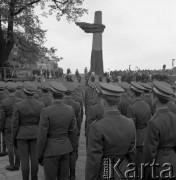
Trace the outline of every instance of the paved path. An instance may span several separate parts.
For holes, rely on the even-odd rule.
[[[84,121],[83,121],[81,130],[79,146],[79,156],[76,167],[76,180],[84,180],[85,178],[85,165],[86,157],[85,142],[85,138],[84,133],[85,135],[84,126]],[[13,172],[5,170],[5,166],[8,165],[8,160],[7,156],[5,157],[0,157],[0,180],[22,180],[21,170]],[[39,173],[39,180],[44,180],[43,168],[41,167],[40,166]]]

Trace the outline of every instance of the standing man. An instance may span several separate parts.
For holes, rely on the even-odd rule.
[[[39,101],[43,102],[45,106],[46,107],[50,106],[52,102],[52,100],[50,92],[50,84],[47,82],[43,82],[41,85],[42,93],[42,97],[39,98]]]
[[[22,174],[23,180],[29,180],[29,176],[30,168],[28,168],[31,167],[31,180],[37,180],[38,178],[38,163],[36,155],[37,133],[38,135],[38,126],[40,118],[40,113],[42,108],[44,108],[44,104],[34,99],[33,96],[35,92],[37,89],[33,82],[25,82],[23,88],[23,90],[25,94],[25,99],[15,104],[12,119],[12,136],[15,146],[17,143],[17,145],[19,152],[21,163]],[[29,166],[29,162],[30,162],[30,166]]]
[[[2,100],[1,105],[1,114],[0,129],[3,133],[4,132],[6,143],[7,148],[8,152],[9,160],[10,165],[6,166],[6,169],[12,171],[19,170],[20,162],[20,160],[17,148],[14,146],[11,137],[11,130],[12,116],[15,103],[20,101],[20,99],[15,96],[15,92],[17,87],[15,82],[9,82],[6,84],[6,88],[8,91],[9,97],[4,100]],[[14,161],[15,159],[15,163]]]
[[[81,117],[81,111],[80,104],[72,99],[71,96],[75,89],[75,84],[71,82],[65,82],[64,84],[67,90],[65,93],[64,100],[63,98],[63,103],[72,107],[73,108],[76,119],[77,129],[79,129],[81,125],[81,120],[80,115]],[[68,179],[72,180],[75,180],[76,162],[78,157],[78,149],[74,149],[76,150],[70,153],[70,178]],[[79,135],[78,133],[77,140],[78,141],[79,139]]]
[[[22,90],[23,84],[20,82],[15,83],[17,84],[17,88],[16,91],[15,96],[21,99],[24,99],[25,97],[24,92]]]
[[[51,82],[50,85],[51,85],[52,99],[53,99],[52,103],[49,107],[42,109],[40,120],[38,137],[37,146],[37,155],[39,163],[44,165],[45,180],[64,180],[68,179],[69,171],[69,165],[70,153],[77,149],[78,144],[77,143],[77,138],[78,132],[74,112],[72,107],[67,105],[62,102],[63,97],[63,93],[67,91],[66,87],[61,83],[55,82]]]
[[[4,133],[0,131],[0,158],[2,156],[6,156],[7,155],[6,146],[5,138]],[[0,82],[0,104],[1,106],[1,101],[7,98],[7,96],[5,90],[6,85],[5,82],[1,81]]]
[[[158,165],[160,166],[155,168],[155,173],[154,173],[149,170],[147,172],[145,179],[150,179],[154,178],[158,179],[176,179],[171,177],[176,175],[176,155],[175,151],[176,141],[176,116],[174,113],[170,112],[167,106],[168,101],[169,103],[169,98],[173,97],[173,92],[171,88],[166,86],[164,83],[156,81],[153,82],[154,86],[153,90],[154,92],[154,98],[156,102],[156,112],[154,116],[152,117],[148,123],[146,137],[144,144],[143,153],[142,160],[143,158],[143,163],[149,163],[149,165],[155,162],[155,164],[160,164]],[[166,173],[161,174],[162,168],[164,164],[170,164],[171,168],[170,167],[171,172],[166,171]],[[164,169],[166,170],[166,166]],[[167,168],[168,170],[168,165]],[[163,177],[160,176],[162,175]]]
[[[136,162],[139,168],[142,158],[142,153],[144,142],[146,131],[147,124],[149,120],[151,117],[151,110],[148,104],[145,102],[141,100],[141,94],[142,94],[144,89],[142,86],[135,82],[131,82],[131,86],[132,96],[134,100],[134,103],[130,106],[128,108],[127,112],[127,116],[133,120],[135,124],[136,130],[137,139],[136,146]]]
[[[102,90],[102,96],[104,104],[104,108],[105,112],[103,117],[95,121],[90,125],[88,141],[87,159],[86,164],[85,180],[90,180],[115,179],[120,179],[117,174],[113,171],[108,174],[103,174],[104,166],[106,160],[116,163],[119,159],[123,164],[127,165],[129,162],[133,162],[134,158],[135,140],[135,127],[133,121],[120,114],[117,108],[117,101],[120,101],[120,95],[125,91],[120,87],[105,83],[100,83]]]

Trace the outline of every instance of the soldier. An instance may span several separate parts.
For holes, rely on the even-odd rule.
[[[42,109],[40,120],[38,137],[37,146],[37,155],[39,163],[44,165],[44,171],[46,180],[56,180],[57,177],[60,180],[64,180],[68,179],[69,167],[69,154],[75,150],[78,146],[77,142],[77,138],[78,132],[76,125],[76,121],[73,109],[72,107],[67,105],[62,102],[63,97],[63,93],[67,91],[66,87],[62,83],[54,82],[50,82],[53,101],[49,107]]]
[[[19,170],[20,162],[20,160],[17,148],[15,147],[14,146],[11,137],[11,129],[12,115],[15,103],[20,101],[20,99],[15,96],[15,93],[17,85],[16,84],[12,82],[8,82],[6,85],[6,89],[8,90],[9,97],[4,100],[2,100],[1,105],[1,116],[0,129],[3,133],[4,132],[8,152],[9,160],[10,165],[6,166],[6,169],[12,171]],[[15,158],[15,163],[14,161]]]
[[[75,84],[70,82],[65,82],[64,84],[67,89],[67,92],[66,90],[65,95],[63,101],[64,104],[69,105],[73,108],[75,114],[77,126],[78,130],[79,129],[81,125],[79,124],[81,124],[80,120],[81,112],[80,104],[72,99],[71,96],[72,92],[74,92],[75,86]],[[71,152],[70,157],[70,178],[68,179],[72,180],[75,180],[75,173],[76,163],[78,156],[78,149],[75,149],[75,151]],[[77,136],[77,140],[79,139]],[[78,135],[79,137],[79,134]]]
[[[176,155],[175,151],[176,139],[176,115],[169,111],[167,104],[169,102],[169,98],[173,95],[173,91],[163,83],[161,82],[155,81],[153,82],[154,86],[153,90],[154,92],[154,98],[156,102],[156,112],[154,116],[152,117],[148,123],[146,137],[144,142],[143,155],[142,154],[143,163],[149,163],[149,165],[154,164],[154,163],[159,165],[160,166],[155,167],[155,171],[154,175],[148,168],[147,173],[145,179],[149,179],[153,178],[160,179],[172,179],[172,176],[176,176]],[[168,169],[168,165],[167,167],[162,166],[165,164],[170,164],[171,167],[169,168],[171,172],[165,171],[167,173],[160,173],[165,170]],[[161,177],[160,175],[165,175],[165,176],[166,177]]]
[[[50,106],[52,102],[52,99],[50,93],[50,84],[46,82],[44,82],[41,84],[42,94],[43,94],[41,98],[39,98],[39,101],[43,102],[45,106],[46,107]]]
[[[17,84],[17,90],[16,88],[15,96],[21,99],[24,99],[25,97],[24,92],[22,90],[23,84],[20,82],[15,83]]]
[[[125,91],[120,87],[105,83],[100,83],[102,90],[102,96],[104,104],[104,108],[105,112],[103,117],[93,122],[90,126],[88,141],[87,159],[86,164],[85,176],[85,180],[90,180],[107,179],[111,178],[112,179],[119,179],[118,175],[114,172],[107,172],[108,174],[105,172],[101,172],[104,170],[103,166],[106,160],[116,163],[116,160],[120,160],[126,166],[129,162],[133,162],[134,157],[135,139],[135,127],[133,121],[120,114],[117,108],[117,101],[120,101],[120,95]],[[111,177],[108,176],[111,175]]]
[[[22,174],[23,180],[29,180],[29,171],[30,173],[29,164],[29,158],[30,156],[31,164],[31,180],[37,180],[38,178],[38,164],[36,154],[37,135],[38,133],[38,126],[40,118],[40,113],[42,108],[44,108],[44,104],[34,99],[33,96],[35,92],[37,89],[33,82],[25,82],[23,86],[23,90],[25,94],[26,98],[21,101],[15,104],[12,119],[12,137],[15,145],[19,146],[18,147],[21,162]]]
[[[134,100],[134,103],[130,106],[128,107],[127,114],[128,117],[133,119],[134,123],[135,123],[137,139],[136,146],[136,162],[139,168],[142,158],[142,150],[143,148],[145,135],[146,131],[147,123],[151,117],[151,110],[148,104],[145,102],[141,100],[141,95],[143,92],[144,88],[140,85],[135,82],[131,82],[131,86],[132,96]]]
[[[144,90],[144,94],[142,98],[143,101],[147,103],[150,107],[152,113],[153,115],[153,103],[152,96],[151,91],[152,93],[152,88],[149,84],[145,83],[141,83],[142,87],[143,85]]]
[[[34,97],[36,100],[40,100],[38,99],[42,97],[41,84],[41,82],[34,81],[36,82],[33,82],[37,88],[36,93],[35,91]]]
[[[6,146],[5,137],[3,132],[0,132],[0,158],[2,156],[6,156],[7,155]],[[5,89],[6,85],[5,82],[1,81],[0,84],[0,104],[1,106],[1,101],[7,98],[7,94],[5,93]]]
[[[97,83],[95,83],[94,86],[95,90],[97,93],[97,99],[96,104],[94,104],[90,105],[89,109],[88,109],[86,121],[87,122],[86,127],[86,145],[88,145],[88,138],[89,128],[92,122],[93,122],[97,119],[101,118],[102,117],[104,113],[104,109],[101,99],[101,94],[102,96],[100,85]]]
[[[130,84],[129,84],[126,82],[120,82],[119,84],[125,91],[120,98],[120,102],[118,106],[119,110],[121,113],[123,115],[127,117],[127,111],[128,107],[132,104],[132,99],[130,97]]]

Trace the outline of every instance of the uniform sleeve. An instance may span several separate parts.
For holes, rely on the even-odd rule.
[[[144,143],[143,151],[142,160],[144,163],[152,163],[155,158],[157,153],[157,149],[159,144],[159,131],[153,122],[153,121],[150,120],[148,123],[146,137]]]
[[[92,123],[90,127],[90,129],[88,139],[88,145],[87,158],[86,165],[85,176],[85,180],[97,180],[99,175],[101,162],[103,157],[103,144],[102,135],[96,123]]]
[[[88,135],[90,124],[96,119],[95,114],[91,107],[90,107],[87,113],[87,122],[86,131],[86,135]]]
[[[20,118],[20,112],[18,108],[18,105],[16,104],[15,103],[12,117],[12,124],[11,125],[12,129],[11,127],[12,133],[12,139],[13,141],[16,140],[16,137],[18,133]]]
[[[127,117],[133,119],[133,120],[136,125],[136,116],[133,110],[132,106],[129,106],[127,110]]]
[[[1,112],[0,117],[0,132],[2,132],[4,128],[6,118],[5,107],[4,103],[2,101],[0,108],[0,114]]]
[[[75,151],[78,147],[78,141],[79,137],[78,134],[78,130],[76,118],[74,112],[72,112],[73,114],[72,120],[69,127],[68,136]]]
[[[37,145],[37,158],[39,159],[43,158],[43,154],[45,145],[46,143],[47,137],[49,126],[49,121],[47,113],[45,109],[42,109],[41,112],[39,126],[38,132]]]

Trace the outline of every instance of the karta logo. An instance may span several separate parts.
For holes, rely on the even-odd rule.
[[[142,163],[138,166],[134,163],[129,163],[125,158],[119,159],[121,158],[116,158],[112,157],[114,158],[104,158],[103,161],[104,170],[103,174],[103,178],[108,179],[144,179],[149,175],[145,173],[147,169],[147,171],[151,173],[150,174],[151,179],[156,179],[163,178],[168,179],[175,178],[175,176],[173,176],[173,168],[171,164],[169,163],[165,163],[161,165],[160,164],[155,162],[155,158],[151,164],[147,163],[146,164]]]

